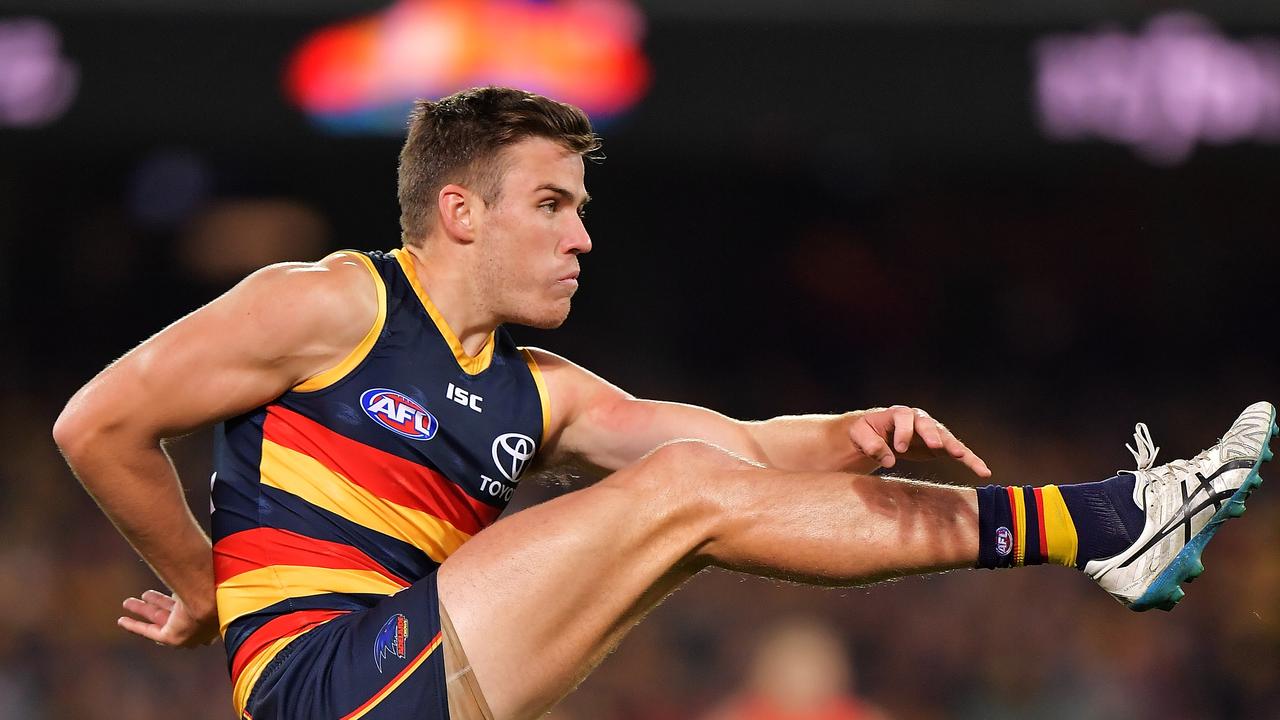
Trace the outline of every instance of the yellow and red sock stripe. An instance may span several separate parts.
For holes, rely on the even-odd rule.
[[[1047,549],[1048,547],[1044,514],[1044,500],[1043,493],[1041,488],[1035,488],[1033,492],[1036,508],[1036,519],[1038,526],[1039,558],[1037,562],[1043,562],[1047,560]]]
[[[1041,564],[1049,560],[1050,529],[1045,519],[1045,496],[1040,488],[1010,486],[1005,488],[1009,507],[1009,515],[1012,521],[1010,530],[1012,535],[1012,554],[1011,565],[1016,566]]]
[[[1048,563],[1075,566],[1079,543],[1076,528],[1067,505],[1058,487],[1051,485],[1041,487],[988,485],[977,490],[979,546],[976,566],[992,569],[1006,567]]]
[[[1038,488],[1026,487],[1005,487],[1011,521],[1012,566],[1017,566],[1050,563],[1074,567],[1078,544],[1078,539],[1073,521],[1058,488],[1052,484]]]
[[[1014,486],[1006,487],[1012,524],[1011,531],[1012,537],[1011,541],[1012,549],[1012,565],[1017,566],[1023,565],[1023,556],[1025,548],[1025,506],[1021,488]]]
[[[1045,529],[1046,543],[1045,548],[1046,562],[1071,567],[1075,567],[1078,548],[1078,537],[1074,522],[1059,489],[1056,485],[1045,485],[1041,491],[1044,501],[1042,509],[1044,519],[1042,525]]]
[[[1028,486],[1021,489],[1020,493],[1023,501],[1025,530],[1024,550],[1021,562],[1024,565],[1034,565],[1043,563],[1043,538],[1040,507],[1040,497],[1035,492],[1034,488]]]

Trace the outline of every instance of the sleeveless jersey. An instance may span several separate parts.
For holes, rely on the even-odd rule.
[[[212,525],[219,622],[228,654],[235,705],[241,710],[254,683],[274,656],[296,637],[339,615],[364,609],[430,575],[467,539],[496,520],[544,437],[550,409],[540,372],[528,351],[517,348],[503,327],[492,334],[480,354],[470,358],[418,282],[411,255],[399,251],[345,254],[369,269],[380,303],[377,319],[359,346],[340,364],[308,380],[268,404],[220,424],[216,435]]]

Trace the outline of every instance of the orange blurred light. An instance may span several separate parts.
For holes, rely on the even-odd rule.
[[[649,65],[639,46],[645,26],[639,10],[628,0],[565,0],[561,2],[539,2],[532,0],[402,0],[382,12],[320,30],[305,41],[289,61],[284,82],[290,99],[320,123],[337,130],[398,132],[404,125],[403,111],[417,97],[439,97],[464,88],[483,85],[507,85],[542,93],[579,106],[596,119],[615,117],[635,106],[649,85]]]

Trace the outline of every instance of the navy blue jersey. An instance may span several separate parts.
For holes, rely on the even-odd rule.
[[[266,405],[221,424],[217,434],[212,524],[219,619],[229,658],[237,710],[242,712],[249,689],[273,657],[300,635],[343,614],[366,609],[433,573],[463,542],[496,520],[544,439],[550,410],[541,375],[529,351],[518,348],[500,327],[476,357],[468,356],[417,280],[411,255],[400,251],[345,254],[367,266],[377,289],[380,313],[360,345],[338,365],[311,378]]]

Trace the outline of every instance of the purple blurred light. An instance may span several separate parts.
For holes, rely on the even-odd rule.
[[[1172,165],[1187,159],[1197,142],[1220,144],[1250,140],[1273,141],[1280,139],[1280,43],[1270,40],[1233,41],[1220,34],[1209,21],[1191,13],[1171,13],[1155,17],[1138,36],[1107,28],[1091,34],[1056,35],[1039,41],[1035,48],[1038,113],[1043,132],[1052,139],[1067,141],[1094,137],[1129,145],[1152,162]]]
[[[60,117],[70,105],[78,87],[78,70],[75,64],[61,56],[60,37],[55,28],[44,20],[33,17],[0,21],[0,126],[29,127],[46,124]]]

